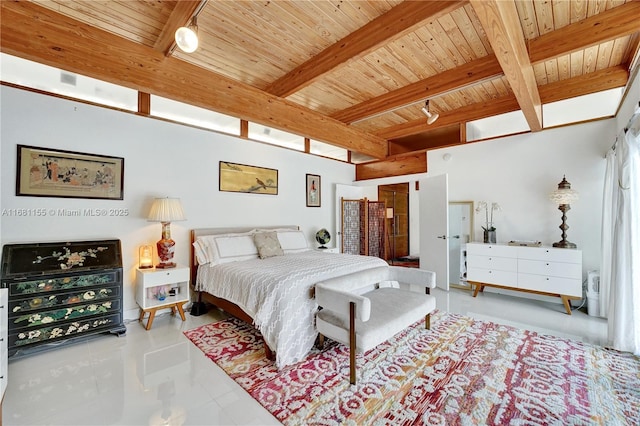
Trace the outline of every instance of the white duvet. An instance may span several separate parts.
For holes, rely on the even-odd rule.
[[[326,253],[310,250],[303,252],[261,259],[253,259],[210,266],[201,264],[198,269],[196,290],[203,291],[235,303],[254,319],[254,326],[260,331],[269,347],[276,352],[276,366],[280,368],[302,360],[313,346],[317,333],[315,329],[314,321],[317,305],[312,296],[312,288],[314,284],[323,280],[367,269],[389,266],[384,260],[376,257]]]

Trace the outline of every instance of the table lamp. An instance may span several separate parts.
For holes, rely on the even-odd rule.
[[[181,221],[186,219],[179,198],[156,198],[153,203],[148,218],[149,221],[162,223],[162,237],[157,243],[157,250],[160,262],[155,268],[172,268],[176,266],[173,259],[175,248],[175,241],[171,239],[170,230],[170,223],[176,221]]]
[[[563,176],[563,180],[558,184],[558,188],[549,195],[550,199],[559,205],[558,209],[562,212],[562,223],[559,227],[562,231],[562,240],[553,244],[553,247],[564,248],[576,248],[576,244],[567,241],[566,236],[567,236],[566,231],[569,227],[566,223],[566,212],[571,210],[570,203],[578,199],[578,194],[575,190],[571,189],[571,184],[567,181],[565,176]]]

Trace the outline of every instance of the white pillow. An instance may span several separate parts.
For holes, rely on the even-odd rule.
[[[246,233],[210,235],[198,237],[194,244],[195,253],[198,260],[199,264],[218,264],[242,260],[253,259],[258,257],[258,252],[253,240],[254,230]]]
[[[309,250],[308,242],[303,232],[299,230],[277,230],[277,236],[281,246],[285,254],[299,252]]]

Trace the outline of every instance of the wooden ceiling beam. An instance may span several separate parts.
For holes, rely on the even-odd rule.
[[[629,72],[625,66],[620,65],[575,77],[570,79],[558,81],[544,85],[538,87],[541,99],[544,104],[563,100],[611,89],[625,86],[629,78]]]
[[[481,58],[409,85],[332,114],[331,117],[346,123],[351,123],[405,106],[413,103],[444,94],[448,92],[462,89],[502,75],[502,69],[494,54]]]
[[[311,84],[319,77],[352,59],[366,54],[386,43],[390,42],[401,37],[423,21],[429,19],[435,20],[463,6],[467,2],[462,0],[446,1],[405,1],[394,7],[387,12],[340,40],[270,84],[266,89],[267,92],[280,97],[285,97]]]
[[[455,124],[463,124],[467,122],[515,111],[520,109],[515,96],[510,95],[489,101],[473,104],[460,108],[442,113],[435,123],[428,125],[425,119],[420,119],[379,130],[375,134],[386,139],[395,139],[423,132],[435,130]],[[539,87],[540,98],[543,103],[554,102],[601,91],[625,86],[629,77],[629,72],[625,66],[620,65],[565,80],[547,84]]]
[[[175,47],[175,33],[177,29],[188,24],[194,14],[205,0],[201,1],[181,0],[183,1],[177,1],[174,8],[166,22],[159,36],[154,45],[154,49],[164,53],[168,57],[173,51]]]
[[[392,157],[385,160],[356,164],[356,181],[371,179],[405,175],[412,174],[423,173],[427,172],[427,156],[426,151],[418,151],[408,154],[403,154]]]
[[[442,113],[437,121],[431,125],[427,124],[426,119],[419,119],[386,128],[375,132],[376,135],[388,140],[400,138],[427,131],[449,126],[454,124],[481,119],[495,115],[518,110],[520,108],[516,98],[512,95],[508,95],[497,99],[493,99],[485,102],[476,103],[460,108]]]
[[[516,97],[531,130],[536,131],[542,130],[542,108],[534,72],[528,54],[518,15],[517,9],[513,0],[469,0],[474,9],[508,81]]]
[[[533,39],[528,42],[530,61],[535,64],[563,55],[571,53],[595,45],[640,31],[640,1],[632,1],[556,30]]]
[[[0,3],[2,43],[0,50],[6,53],[137,90],[165,97],[315,139],[378,158],[385,158],[387,154],[386,140],[351,127],[307,108],[269,94],[245,84],[171,57],[165,57],[163,53],[96,28],[30,2],[14,2],[4,1]]]

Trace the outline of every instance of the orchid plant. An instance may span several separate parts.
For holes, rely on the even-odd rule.
[[[495,202],[489,203],[485,201],[479,201],[476,210],[477,214],[483,210],[485,211],[485,226],[481,226],[484,231],[494,231],[497,229],[493,225],[493,215],[495,210],[497,212],[502,210],[499,204]]]

